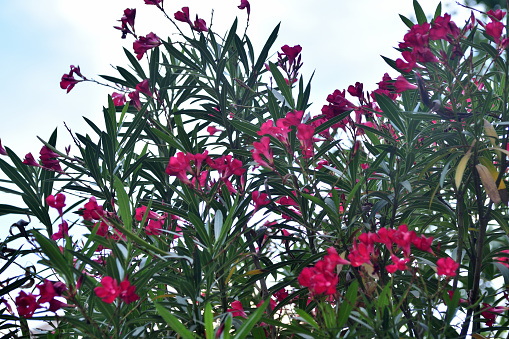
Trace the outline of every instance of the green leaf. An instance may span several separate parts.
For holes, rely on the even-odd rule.
[[[313,317],[301,309],[296,309],[297,314],[307,323],[316,329],[319,329],[319,326],[313,318]]]
[[[348,289],[344,300],[338,312],[337,318],[337,322],[338,328],[342,328],[346,323],[349,317],[351,312],[353,309],[357,298],[358,282],[356,279],[351,284]]]
[[[248,122],[246,122],[235,120],[230,121],[230,122],[236,129],[249,135],[256,138],[260,138],[260,136],[256,132],[260,131],[260,127],[257,126]]]
[[[417,0],[413,0],[413,4],[415,13],[419,24],[422,24],[427,22],[426,16],[420,5]]]
[[[186,328],[168,309],[161,305],[157,303],[155,303],[156,310],[171,328],[179,334],[182,338],[187,339],[193,339],[198,337]]]
[[[415,25],[413,22],[404,16],[400,14],[399,16],[405,25],[410,29]]]
[[[213,317],[212,308],[210,303],[207,303],[205,307],[204,314],[204,318],[206,334],[206,339],[213,339],[214,337],[213,321]]]
[[[125,191],[123,182],[116,176],[114,178],[114,184],[115,190],[117,194],[117,202],[119,206],[119,215],[121,216],[124,226],[127,230],[132,231],[132,214],[130,208],[130,203],[128,195]]]
[[[259,321],[266,310],[267,306],[270,301],[270,297],[252,314],[248,317],[248,318],[242,325],[237,332],[235,338],[238,339],[243,339],[247,337],[251,332],[251,330],[257,323]]]
[[[402,120],[400,119],[401,111],[398,107],[388,96],[375,93],[376,102],[377,102],[379,106],[382,110],[384,115],[391,121],[392,125],[396,128],[399,133],[403,133],[405,129]]]
[[[272,75],[278,86],[279,90],[280,90],[289,106],[293,109],[295,108],[295,105],[291,91],[291,86],[286,83],[285,79],[279,70],[276,64],[271,62],[269,62],[269,67],[271,71]]]

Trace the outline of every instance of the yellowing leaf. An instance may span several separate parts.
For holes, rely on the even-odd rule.
[[[484,165],[489,171],[495,183],[499,175],[499,173],[493,163],[488,159],[484,157],[479,157],[479,159],[482,165]],[[498,187],[499,190],[504,189],[506,189],[506,186],[503,179],[502,179]]]
[[[460,161],[456,169],[455,177],[455,181],[456,187],[459,187],[461,183],[466,166],[471,155],[471,151],[469,150],[463,157]]]
[[[494,180],[489,171],[484,165],[478,164],[476,167],[478,173],[481,179],[481,181],[485,189],[487,194],[492,201],[496,204],[498,204],[501,200],[499,193]]]
[[[253,270],[246,272],[245,276],[246,275],[255,275],[260,274],[264,272],[264,270],[260,269],[256,269],[254,270]]]
[[[498,144],[498,142],[499,138],[497,133],[492,124],[485,119],[484,120],[484,127],[486,136],[489,138],[491,144],[496,147]]]

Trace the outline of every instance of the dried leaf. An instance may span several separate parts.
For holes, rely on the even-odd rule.
[[[500,203],[501,199],[495,182],[492,176],[489,171],[484,165],[479,164],[475,166],[477,170],[487,194],[492,201],[496,204]]]

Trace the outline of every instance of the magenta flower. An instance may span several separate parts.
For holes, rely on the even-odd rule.
[[[23,159],[23,164],[31,166],[40,167],[39,163],[36,162],[32,154],[31,153],[27,153],[29,154],[26,154],[24,160]]]
[[[270,199],[269,201],[268,196],[266,193],[258,192],[260,191],[256,191],[252,192],[252,199],[255,205],[255,209],[253,213],[263,206],[270,204]]]
[[[241,0],[241,4],[237,7],[242,10],[242,9],[246,9],[247,10],[248,18],[247,20],[249,20],[250,14],[250,4],[248,0]]]
[[[175,20],[183,22],[187,22],[188,24],[192,26],[192,23],[190,19],[189,11],[189,7],[182,7],[182,11],[178,11],[174,13],[174,16]]]
[[[507,12],[502,11],[501,9],[497,9],[496,11],[491,10],[486,13],[492,20],[496,20],[499,21],[503,19],[505,17],[506,13]]]
[[[262,137],[260,142],[253,142],[254,149],[251,151],[253,158],[259,165],[264,167],[273,168],[274,166],[273,153],[269,146],[270,142],[270,138],[266,136]],[[262,159],[261,155],[264,155],[268,162]]]
[[[40,158],[41,162],[43,168],[49,170],[53,170],[57,172],[63,173],[58,160],[56,159],[60,156],[58,154],[54,152],[49,148],[45,145],[41,148],[39,160]]]
[[[39,304],[36,301],[36,296],[32,294],[31,293],[27,295],[24,291],[20,291],[18,297],[16,297],[15,302],[19,316],[21,316],[27,318],[31,318],[37,308],[40,308]]]
[[[208,126],[207,129],[207,133],[208,131],[209,135],[213,135],[218,132],[223,131],[218,129],[214,126]]]
[[[157,5],[155,6],[160,7],[160,3],[162,3],[162,0],[144,0],[145,2],[145,4],[152,5]]]
[[[247,318],[247,315],[243,309],[242,303],[241,302],[237,300],[238,301],[233,301],[231,304],[232,308],[226,311],[232,313],[233,318],[234,317],[238,316],[242,317]]]
[[[60,239],[64,239],[67,235],[68,237],[68,225],[66,221],[63,221],[59,226],[59,231],[51,236],[52,240],[56,241]]]
[[[395,92],[397,93],[401,93],[407,90],[415,89],[418,87],[415,85],[410,83],[404,76],[401,75],[397,77],[395,83],[394,82]]]
[[[127,304],[129,304],[135,301],[140,299],[140,298],[135,292],[136,287],[134,285],[130,285],[130,282],[129,282],[126,277],[120,284],[120,289],[121,291],[119,295],[122,300]]]
[[[128,95],[130,99],[130,104],[131,102],[133,106],[139,110],[141,110],[142,105],[139,97],[139,91],[137,90],[130,92]]]
[[[134,36],[134,22],[136,14],[136,9],[130,9],[128,8],[124,10],[124,14],[120,20],[117,20],[121,22],[121,27],[115,26],[113,27],[116,29],[121,30],[122,34],[122,39],[126,38],[127,34],[133,34]],[[131,30],[130,28],[132,28],[132,32]]]
[[[126,98],[124,93],[121,93],[113,92],[111,95],[113,102],[115,106],[124,106],[126,103]]]
[[[445,258],[442,258],[438,259],[437,264],[437,273],[438,275],[442,275],[450,277],[454,277],[459,266],[459,263],[457,263],[452,259],[449,257]]]
[[[151,32],[146,37],[140,36],[138,40],[137,40],[133,43],[133,47],[134,51],[137,55],[137,60],[141,60],[144,54],[149,50],[153,48],[157,47],[162,44],[161,43],[160,39],[155,34]]]
[[[100,220],[104,213],[103,207],[98,205],[95,197],[90,197],[89,202],[85,203],[84,208],[80,209],[81,212],[84,220],[89,220],[87,221],[96,220]]]
[[[56,196],[50,195],[46,198],[46,202],[49,206],[58,210],[60,216],[64,215],[63,214],[63,207],[65,207],[65,195],[59,192]]]
[[[60,86],[63,89],[67,89],[67,93],[69,93],[76,84],[82,81],[86,80],[86,78],[81,74],[79,66],[76,67],[73,65],[70,66],[70,71],[68,74],[64,74],[61,79]],[[75,74],[83,79],[84,80],[78,80],[74,78],[74,74]]]
[[[291,65],[294,64],[297,57],[300,53],[302,51],[302,47],[299,45],[295,45],[294,47],[290,47],[287,45],[285,45],[281,47],[281,49],[283,52],[283,54],[287,56],[289,64]]]
[[[196,17],[196,21],[195,19],[194,24],[191,28],[199,32],[207,32],[208,30],[206,23],[203,19],[199,19],[197,15]]]
[[[503,30],[505,26],[502,22],[495,21],[490,23],[489,23],[485,26],[486,34],[487,34],[493,37],[496,43],[499,44],[501,35]]]
[[[2,145],[1,142],[1,138],[0,140],[0,155],[7,155],[7,153],[5,149]]]
[[[73,75],[65,74],[64,74],[61,79],[60,86],[62,89],[66,89],[68,94],[71,90],[72,90],[74,86],[82,80],[78,80],[73,77]]]
[[[97,296],[102,299],[103,302],[108,303],[112,303],[119,295],[121,291],[120,287],[118,285],[117,280],[109,276],[102,277],[101,284],[102,286],[95,287],[94,290]]]
[[[152,97],[152,92],[150,91],[148,79],[143,80],[143,81],[136,85],[136,90],[150,97]]]

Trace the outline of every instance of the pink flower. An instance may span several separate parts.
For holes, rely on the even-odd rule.
[[[285,298],[289,296],[289,294],[284,288],[274,293],[273,296],[276,297],[277,301],[280,302],[284,300]]]
[[[145,2],[145,4],[151,5],[155,5],[159,7],[160,7],[160,2],[161,4],[162,0],[144,0]]]
[[[45,280],[44,283],[36,286],[39,290],[40,292],[40,296],[38,300],[39,305],[40,304],[51,301],[54,297],[58,295],[54,287],[53,282],[49,281],[50,280]]]
[[[496,11],[491,10],[486,13],[492,20],[496,20],[499,21],[503,19],[505,17],[506,13],[507,12],[502,11],[501,9],[497,9]]]
[[[294,47],[290,47],[287,45],[285,45],[281,47],[281,49],[283,52],[283,54],[287,56],[289,64],[291,65],[294,64],[297,57],[301,52],[302,51],[302,47],[299,45],[295,45]]]
[[[268,199],[268,195],[265,193],[260,192],[258,191],[254,191],[252,194],[252,199],[255,205],[255,209],[253,213],[263,206],[270,204],[270,200]]]
[[[401,93],[407,90],[414,89],[418,88],[417,87],[416,85],[409,83],[407,79],[403,76],[401,75],[397,77],[395,83],[394,82],[395,92],[397,93]]]
[[[196,21],[195,19],[194,24],[191,28],[199,32],[207,32],[208,30],[206,23],[203,19],[198,18],[198,16],[196,16]]]
[[[133,47],[134,51],[137,55],[137,60],[141,60],[144,54],[149,50],[153,48],[157,47],[162,44],[161,43],[160,39],[155,34],[151,32],[146,37],[140,36],[138,40],[137,40],[133,43]]]
[[[433,237],[426,238],[424,235],[421,235],[421,237],[418,237],[414,238],[412,242],[414,246],[418,248],[420,250],[428,252],[432,254],[433,254],[433,252],[431,248],[432,240],[433,242]]]
[[[73,76],[68,74],[64,74],[61,79],[60,85],[61,89],[66,89],[67,91],[67,93],[69,93],[77,83],[81,82],[83,80],[78,80],[73,77]]]
[[[64,215],[63,214],[63,207],[65,207],[65,195],[59,192],[56,196],[50,195],[46,198],[46,202],[49,206],[58,210],[60,216]]]
[[[393,254],[392,253],[391,258],[394,263],[395,264],[386,266],[386,270],[390,273],[394,273],[395,271],[399,270],[403,271],[407,269],[406,264],[411,260],[408,258],[404,259],[400,259],[396,256]]]
[[[214,126],[208,126],[207,129],[207,133],[208,131],[209,135],[213,135],[218,132],[223,131],[218,129]]]
[[[500,263],[509,268],[509,256],[503,256],[505,257],[495,257],[494,259],[498,261]],[[501,253],[507,254],[509,255],[509,250],[503,250],[498,253]]]
[[[254,160],[261,166],[270,168],[274,167],[273,155],[272,151],[269,146],[270,142],[270,137],[262,137],[260,142],[253,142],[254,150],[251,150],[252,155]],[[261,155],[264,155],[268,162],[262,159]]]
[[[164,219],[158,220],[150,219],[147,226],[146,227],[145,231],[147,235],[161,235],[162,233],[162,224],[164,223]]]
[[[103,302],[108,303],[112,303],[119,295],[121,291],[120,287],[118,285],[117,280],[109,276],[102,277],[101,283],[102,287],[95,287],[94,290],[97,296],[102,299]]]
[[[485,26],[486,34],[487,34],[493,37],[496,43],[499,44],[501,35],[504,28],[505,27],[503,23],[498,21],[494,21],[494,22],[489,23]]]
[[[79,210],[82,212],[83,219],[88,221],[95,220],[100,220],[104,213],[103,207],[98,205],[95,197],[91,197],[88,202],[84,205],[84,208]]]
[[[27,295],[24,291],[20,291],[18,297],[16,297],[15,302],[19,316],[26,318],[31,318],[37,308],[40,308],[39,304],[36,301],[36,296],[31,293]]]
[[[71,305],[69,305],[56,299],[53,299],[49,301],[49,306],[48,310],[52,312],[55,312],[60,309],[64,307],[71,307]]]
[[[231,303],[232,308],[226,311],[232,313],[233,318],[234,317],[238,316],[242,317],[247,318],[247,315],[243,309],[243,306],[241,302],[237,300]]]
[[[58,160],[56,159],[60,156],[54,152],[49,148],[45,145],[41,148],[39,160],[40,158],[42,165],[44,169],[57,171],[58,172],[63,173]]]
[[[24,160],[23,159],[23,164],[31,166],[40,167],[39,163],[36,162],[32,154],[31,153],[27,153],[29,154],[26,154]]]
[[[250,4],[248,0],[241,0],[241,4],[237,7],[242,10],[242,9],[246,9],[247,11],[248,16],[248,20],[249,20],[250,14]]]
[[[124,14],[120,20],[117,20],[121,22],[121,27],[115,26],[113,27],[116,29],[121,30],[122,34],[122,39],[126,38],[127,34],[134,34],[134,24],[136,13],[136,9],[130,9],[128,8],[124,10]],[[132,29],[132,32],[129,27],[129,25]]]
[[[0,155],[7,155],[7,153],[5,149],[2,145],[1,142],[1,138],[0,140]]]
[[[442,258],[438,259],[437,264],[437,273],[438,275],[442,275],[450,277],[454,277],[459,266],[459,263],[457,263],[452,259],[449,257],[445,258]]]
[[[490,327],[492,327],[495,323],[496,318],[497,314],[500,314],[504,312],[507,308],[506,307],[502,307],[500,306],[494,307],[489,304],[485,303],[483,303],[483,307],[481,310],[481,314],[486,320],[486,325]]]
[[[140,92],[148,96],[148,97],[152,97],[152,92],[150,91],[148,79],[146,79],[144,80],[138,84],[137,84],[135,89]]]
[[[130,103],[139,110],[141,110],[142,105],[139,97],[139,91],[137,90],[130,92],[128,95],[130,99]]]
[[[350,95],[360,98],[361,100],[364,98],[363,89],[363,83],[357,82],[356,81],[355,86],[351,85],[347,89]]]
[[[192,23],[190,19],[189,11],[189,7],[182,7],[182,11],[178,11],[174,13],[174,19],[182,22],[186,22],[190,25],[192,26]]]
[[[68,237],[68,225],[66,221],[63,221],[59,226],[59,231],[51,236],[52,240],[56,241],[60,239],[64,239],[67,235]]]
[[[451,16],[447,13],[443,16],[439,16],[435,19],[432,27],[429,33],[429,38],[432,40],[446,39],[447,41],[452,42],[452,41],[448,35],[450,35],[454,38],[458,37],[460,33],[459,29],[454,22],[450,22]]]
[[[126,100],[125,93],[121,93],[113,92],[111,95],[113,102],[115,106],[123,106],[126,104]]]
[[[136,287],[134,285],[130,285],[130,282],[129,282],[126,277],[120,284],[120,293],[119,295],[122,300],[127,304],[129,304],[135,301],[140,299],[140,298],[135,292]]]
[[[86,78],[81,74],[79,66],[77,67],[76,67],[72,65],[70,66],[71,70],[68,74],[64,74],[61,79],[60,86],[63,89],[67,89],[67,93],[69,93],[75,85],[79,82],[86,80]],[[78,80],[74,78],[74,74],[75,74],[82,78],[84,80]]]

